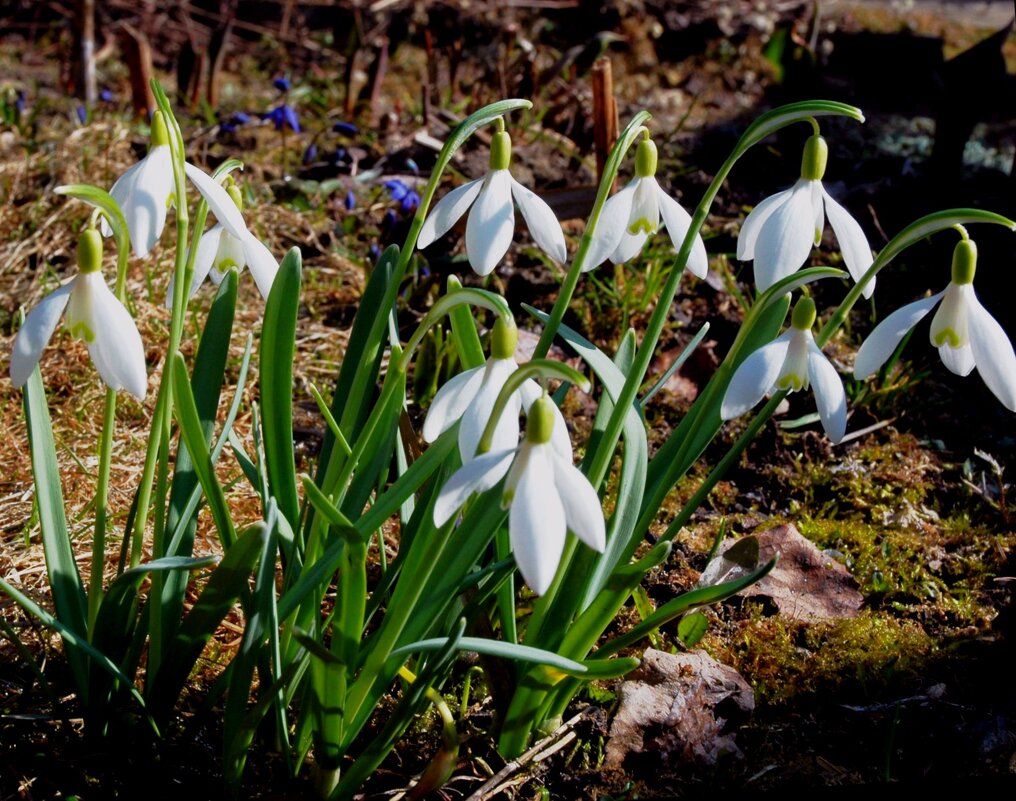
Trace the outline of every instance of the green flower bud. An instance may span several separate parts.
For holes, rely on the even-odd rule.
[[[792,326],[796,329],[804,331],[811,330],[816,318],[816,306],[814,300],[806,296],[802,296],[794,307],[792,318]]]
[[[655,176],[658,160],[658,154],[657,147],[651,138],[644,138],[637,146],[635,161],[635,167],[636,175],[641,178],[646,178]]]
[[[242,195],[238,186],[231,180],[230,180],[225,188],[227,192],[239,210],[243,211],[243,202]]]
[[[102,237],[97,229],[88,228],[80,236],[77,249],[77,255],[79,271],[84,274],[98,272],[101,268],[103,248]]]
[[[976,245],[972,240],[964,238],[959,241],[954,249],[952,265],[952,282],[956,284],[969,284],[973,281],[976,269],[977,251]]]
[[[555,420],[554,402],[545,393],[533,403],[527,415],[527,441],[531,444],[544,444],[550,442]]]
[[[828,147],[824,138],[819,135],[813,135],[807,140],[802,158],[801,177],[807,180],[822,180],[826,169],[828,157]]]
[[[511,137],[506,131],[502,130],[495,133],[492,138],[490,154],[490,170],[505,170],[509,168],[511,161]]]
[[[500,315],[495,322],[491,335],[491,357],[495,359],[504,359],[513,358],[518,340],[518,330],[513,322],[506,322]]]
[[[163,145],[169,145],[169,134],[167,125],[161,110],[156,110],[153,114],[151,122],[151,147],[154,148]]]

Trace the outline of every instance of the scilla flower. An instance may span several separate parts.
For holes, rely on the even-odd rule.
[[[854,218],[826,192],[822,184],[828,156],[828,148],[824,139],[816,133],[806,143],[802,162],[801,177],[793,187],[768,198],[754,208],[743,224],[738,239],[736,256],[740,260],[754,260],[754,275],[758,292],[764,291],[781,279],[795,272],[803,266],[813,247],[821,241],[826,215],[840,245],[845,265],[856,282],[873,262],[871,249],[861,228]],[[871,296],[876,282],[872,279],[864,289],[865,298]]]
[[[954,250],[951,280],[945,291],[895,310],[873,330],[856,355],[854,373],[856,378],[863,379],[874,373],[887,361],[906,334],[938,304],[938,309],[931,323],[930,338],[948,369],[960,376],[968,375],[975,367],[989,389],[1010,411],[1016,411],[1016,355],[1004,330],[979,302],[972,285],[976,267],[977,252],[975,243],[964,236]]]
[[[842,440],[846,429],[846,406],[845,393],[837,372],[815,343],[811,332],[816,316],[815,304],[811,298],[802,297],[793,310],[791,329],[749,355],[736,370],[729,384],[721,406],[721,416],[725,421],[739,416],[753,407],[768,393],[778,390],[793,391],[812,388],[824,430],[833,443]]]
[[[563,454],[553,442],[555,430],[561,423],[555,404],[548,396],[543,395],[533,402],[527,421],[526,440],[517,447],[491,451],[466,462],[444,485],[435,504],[434,517],[436,525],[441,526],[449,521],[474,492],[483,492],[493,487],[507,475],[501,501],[503,508],[509,509],[509,537],[514,556],[524,580],[538,594],[545,593],[553,580],[564,548],[566,533],[569,529],[592,549],[602,552],[605,546],[605,526],[599,498],[586,477],[573,464],[570,444]]]
[[[484,365],[460,373],[444,384],[434,397],[425,420],[422,433],[426,442],[432,442],[459,420],[458,442],[461,458],[464,463],[473,458],[498,396],[506,380],[518,367],[514,357],[518,337],[517,328],[498,317],[491,335],[491,357]],[[523,407],[529,412],[532,404],[542,393],[536,381],[527,381],[511,399],[496,425],[491,448],[495,451],[515,448],[519,438],[519,413]],[[566,425],[559,409],[554,405],[553,412],[559,420],[553,429],[555,447],[562,453],[571,451]]]
[[[636,176],[627,186],[605,202],[582,268],[584,272],[593,269],[608,258],[616,264],[628,261],[641,251],[648,237],[656,233],[662,225],[666,228],[674,248],[679,250],[691,224],[691,216],[660,187],[655,177],[658,158],[656,145],[646,133],[636,150],[635,165]],[[708,271],[707,253],[701,236],[697,236],[687,263],[688,269],[699,278],[704,278]]]
[[[174,189],[174,181],[168,131],[161,110],[153,113],[151,124],[151,148],[146,156],[120,176],[110,190],[110,194],[117,202],[125,216],[134,253],[138,258],[146,256],[161,236]],[[113,232],[104,220],[101,225],[102,235],[109,236]]]
[[[252,234],[247,230],[240,212],[242,208],[242,195],[232,179],[227,177],[228,189],[224,189],[212,178],[193,165],[184,166],[188,176],[205,198],[219,222],[202,235],[195,258],[194,269],[188,297],[193,297],[207,276],[218,286],[227,271],[234,267],[241,271],[248,266],[262,296],[267,298],[278,269],[278,262],[268,249]],[[171,308],[175,282],[171,279],[167,293],[166,306]]]
[[[418,247],[425,248],[449,230],[464,213],[469,210],[466,228],[466,252],[471,266],[478,275],[488,275],[505,254],[512,240],[515,224],[514,201],[519,207],[535,242],[542,250],[558,262],[566,262],[567,252],[562,229],[550,207],[534,193],[517,182],[509,171],[511,156],[511,140],[504,128],[503,120],[498,119],[499,129],[492,138],[490,157],[490,170],[485,177],[469,182],[445,195],[435,206],[424,223],[418,238]]]
[[[140,400],[145,396],[147,384],[144,350],[139,333],[128,311],[108,288],[101,274],[102,238],[96,229],[87,229],[79,239],[78,250],[79,273],[45,298],[29,313],[14,342],[10,371],[12,382],[18,389],[24,385],[34,370],[65,309],[65,324],[70,333],[84,341],[95,366],[106,385],[115,390],[125,389]]]

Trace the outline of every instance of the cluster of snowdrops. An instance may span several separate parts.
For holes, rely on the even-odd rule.
[[[210,175],[186,161],[183,135],[159,85],[149,154],[106,191],[81,184],[56,190],[96,207],[78,243],[78,272],[27,314],[14,343],[9,374],[22,389],[54,609],[44,609],[6,580],[1,588],[62,637],[86,723],[100,733],[125,728],[162,736],[204,646],[228,611],[240,604],[246,625],[239,649],[209,691],[208,704],[225,696],[223,758],[226,781],[236,791],[253,741],[278,752],[294,775],[312,761],[321,797],[350,797],[384,759],[416,714],[433,704],[445,734],[418,790],[440,785],[456,766],[455,721],[440,691],[455,673],[457,653],[468,650],[505,663],[505,679],[491,682],[498,748],[512,757],[561,716],[585,680],[622,676],[639,662],[629,653],[650,631],[746,588],[773,567],[743,547],[736,558],[717,555],[699,584],[651,612],[624,634],[603,635],[648,571],[666,561],[673,538],[789,392],[811,388],[825,433],[836,443],[846,434],[847,405],[840,375],[821,351],[860,297],[872,295],[876,274],[910,244],[947,228],[958,232],[947,288],[890,313],[863,343],[853,364],[856,378],[872,375],[889,359],[912,327],[937,306],[929,334],[948,369],[963,375],[974,369],[1006,407],[1016,411],[1016,357],[1007,336],[973,294],[977,251],[964,225],[1014,223],[990,212],[963,208],[933,213],[902,230],[875,258],[861,227],[822,186],[828,150],[816,120],[829,115],[864,120],[856,108],[823,100],[793,104],[764,114],[749,127],[691,215],[657,181],[657,152],[644,111],[629,121],[610,154],[587,225],[571,257],[560,225],[548,204],[513,178],[506,115],[529,108],[528,101],[505,100],[476,111],[454,130],[437,160],[403,247],[389,247],[373,267],[329,401],[312,387],[327,429],[314,474],[298,475],[293,454],[292,392],[302,264],[296,248],[279,261],[246,226],[232,159]],[[684,269],[703,279],[710,265],[700,231],[716,193],[741,155],[771,134],[798,121],[812,126],[796,184],[758,203],[740,229],[736,258],[753,262],[756,293],[730,351],[669,439],[650,457],[642,409],[669,376],[645,389],[646,376]],[[68,332],[83,340],[108,391],[99,455],[90,577],[83,581],[71,549],[39,363],[62,315]],[[399,288],[414,251],[446,235],[464,215],[467,261],[479,276],[493,272],[515,239],[517,206],[537,247],[567,269],[553,309],[524,309],[542,332],[531,360],[517,362],[517,313],[496,293],[451,282],[408,341],[400,342],[396,318]],[[145,258],[161,239],[170,207],[175,207],[176,251],[166,302],[172,313],[142,474],[129,513],[113,517],[107,499],[118,389],[145,400],[149,384],[146,350],[124,302],[128,257]],[[628,263],[662,230],[674,244],[675,262],[644,332],[627,331],[611,355],[561,322],[583,274],[605,262]],[[225,384],[239,274],[246,266],[265,300],[252,435],[243,439],[233,430],[255,349],[250,334],[232,391]],[[429,444],[421,455],[405,426],[410,369],[421,342],[434,329],[447,330],[458,372],[432,397],[420,435]],[[726,421],[745,414],[769,399],[678,515],[661,531],[659,509]],[[493,124],[489,172],[433,201],[446,165],[474,131]],[[227,446],[262,508],[261,521],[238,528],[215,468]],[[568,392],[597,386],[598,410],[579,465],[561,403]],[[207,277],[218,286],[192,361],[180,354],[184,316]],[[807,286],[816,280],[852,280],[839,307],[820,316]],[[829,220],[846,268],[804,267]],[[221,543],[222,557],[193,556],[198,513],[206,505]],[[117,271],[112,291],[103,274],[103,233],[116,241]],[[582,371],[546,357],[555,339],[582,359]],[[398,554],[389,564],[381,532],[397,521]],[[634,178],[612,196],[611,188],[632,149]],[[111,526],[121,523],[119,560],[110,577]],[[368,558],[380,560],[380,579],[368,580]],[[193,605],[183,603],[190,582],[201,588]],[[396,700],[379,720],[379,703],[392,691]],[[193,213],[187,202],[188,182],[199,194]],[[704,325],[671,372],[706,334]]]

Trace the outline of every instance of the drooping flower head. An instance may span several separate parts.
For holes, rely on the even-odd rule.
[[[151,122],[151,146],[148,154],[119,177],[110,190],[110,194],[117,202],[123,212],[135,256],[142,258],[148,254],[160,237],[164,228],[168,209],[173,197],[174,181],[168,129],[161,111],[155,110]],[[101,230],[104,236],[111,236],[112,230],[103,219]]]
[[[987,386],[1006,408],[1016,412],[1016,355],[1005,331],[981,304],[974,291],[972,283],[976,270],[977,251],[975,243],[962,231],[963,237],[954,249],[951,280],[945,291],[902,307],[889,315],[873,330],[856,355],[854,373],[856,378],[863,379],[875,373],[889,358],[907,333],[938,304],[938,309],[932,320],[930,331],[931,343],[936,347],[945,366],[956,375],[967,376],[975,367]]]
[[[11,358],[10,373],[14,386],[20,388],[26,383],[39,361],[43,350],[51,338],[62,314],[66,311],[65,324],[70,333],[85,342],[91,358],[103,381],[113,390],[124,389],[141,400],[148,388],[144,352],[140,335],[128,311],[109,289],[101,274],[102,238],[97,230],[90,228],[83,232],[78,243],[78,274],[49,295],[30,312],[15,339]]]
[[[721,405],[721,416],[725,421],[740,416],[756,405],[767,394],[778,390],[797,391],[812,388],[824,430],[829,438],[836,444],[842,439],[846,430],[846,402],[844,389],[836,370],[815,343],[811,330],[816,318],[815,302],[810,298],[802,297],[793,310],[791,329],[749,355],[736,370],[729,384]]]
[[[218,223],[202,235],[195,258],[194,269],[188,297],[192,297],[207,276],[217,285],[230,268],[242,269],[248,266],[263,297],[267,298],[278,270],[278,262],[264,244],[246,228],[242,214],[242,195],[232,178],[226,177],[227,187],[223,187],[214,179],[195,166],[188,163],[184,165],[186,174],[205,199]],[[167,308],[172,306],[174,284],[171,278],[166,300]]]
[[[475,456],[482,436],[505,381],[519,367],[514,357],[519,334],[515,325],[498,316],[491,333],[491,356],[484,365],[464,371],[451,379],[440,388],[433,399],[423,426],[422,435],[427,442],[433,442],[446,430],[459,422],[458,439],[460,456],[464,463]],[[495,427],[491,448],[495,451],[514,448],[519,441],[519,413],[524,409],[528,413],[534,401],[543,393],[536,381],[528,380],[511,398]],[[559,409],[554,405],[554,412],[560,419],[554,429],[555,444],[561,449],[570,448],[566,424]]]
[[[737,244],[737,258],[742,261],[754,260],[754,273],[757,290],[763,292],[779,280],[794,273],[804,265],[813,247],[820,243],[826,215],[840,246],[845,264],[855,282],[860,279],[873,261],[871,249],[860,226],[850,214],[827,193],[822,184],[828,158],[828,145],[817,132],[806,143],[802,159],[801,178],[789,189],[767,198],[755,207],[742,225]],[[876,284],[874,278],[865,285],[864,296],[870,297]]]
[[[422,249],[447,232],[463,214],[469,211],[466,228],[466,253],[471,266],[478,275],[488,275],[505,255],[512,240],[515,226],[514,204],[517,203],[536,243],[547,255],[561,263],[566,261],[567,253],[563,232],[551,208],[534,193],[517,182],[509,171],[511,159],[511,138],[504,128],[504,121],[498,118],[498,130],[492,137],[490,157],[490,171],[482,178],[467,183],[451,191],[436,204],[422,226],[417,245]]]
[[[567,530],[571,531],[590,547],[602,553],[605,546],[605,524],[599,498],[586,476],[573,465],[570,441],[565,451],[559,448],[555,431],[562,422],[556,406],[544,393],[532,403],[527,420],[526,439],[520,445],[483,454],[467,462],[449,479],[440,492],[434,508],[434,522],[440,526],[448,523],[473,493],[489,490],[506,477],[501,500],[502,507],[509,510],[509,534],[512,551],[524,580],[538,594],[544,594],[550,586],[562,556]]]
[[[605,202],[582,268],[583,272],[592,270],[608,258],[616,265],[628,261],[640,252],[648,239],[662,227],[666,228],[675,249],[679,250],[691,224],[691,216],[661,188],[655,177],[658,160],[657,147],[646,130],[636,149],[635,166],[636,177],[623,189]],[[708,271],[707,253],[701,236],[697,236],[686,266],[698,278],[704,278]]]

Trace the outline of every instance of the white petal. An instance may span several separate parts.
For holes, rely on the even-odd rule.
[[[942,299],[944,291],[935,295],[904,306],[892,313],[877,325],[859,349],[855,357],[854,370],[854,377],[860,380],[872,375],[888,360],[908,331],[916,325]]]
[[[755,206],[743,223],[738,237],[736,257],[740,262],[755,259],[755,248],[759,233],[772,214],[784,203],[788,201],[793,190],[793,188],[772,195]]]
[[[802,179],[794,186],[787,201],[774,210],[759,232],[755,246],[754,272],[757,291],[763,292],[779,280],[796,272],[805,262],[812,249],[814,240],[814,219],[811,182]]]
[[[939,355],[944,365],[953,373],[960,376],[968,376],[975,367],[975,359],[971,345],[968,343],[958,348],[954,348],[948,345],[944,345],[938,348]]]
[[[971,290],[968,326],[971,346],[978,371],[987,386],[1006,408],[1016,412],[1016,354],[1004,330],[982,305]]]
[[[142,168],[147,156],[127,169],[119,176],[108,192],[116,201],[125,214],[125,205],[132,191],[137,172]],[[100,218],[100,231],[104,237],[112,236],[112,229],[103,214]]]
[[[735,372],[728,386],[721,405],[721,417],[726,421],[741,415],[756,405],[763,396],[772,389],[780,373],[788,352],[792,331],[788,331],[769,343],[756,350],[744,360]]]
[[[200,286],[214,266],[216,254],[218,250],[220,238],[223,231],[221,224],[217,224],[203,234],[201,238],[195,255],[194,270],[188,295],[188,299],[194,297]],[[172,308],[175,284],[175,275],[171,275],[167,290],[165,301],[166,308]]]
[[[152,149],[149,154],[120,178],[109,191],[119,204],[126,220],[134,253],[139,257],[145,257],[161,236],[165,224],[169,198],[173,190],[173,174],[169,145],[162,145]]]
[[[512,549],[521,574],[532,590],[538,594],[545,593],[552,582],[562,555],[566,532],[565,512],[555,486],[548,450],[533,447],[527,468],[519,478],[509,512],[509,534]]]
[[[511,190],[511,177],[508,170],[494,170],[488,174],[478,196],[469,213],[466,229],[466,247],[468,259],[475,272],[481,275],[488,275],[502,259],[512,240],[515,222]]]
[[[812,211],[814,216],[813,237],[813,243],[815,247],[820,246],[825,223],[824,214],[823,197],[824,189],[820,180],[812,180],[808,182],[811,190],[811,197]]]
[[[433,442],[445,431],[450,428],[457,422],[473,400],[483,378],[484,367],[482,366],[459,373],[444,384],[436,393],[428,410],[422,430],[422,434],[426,442]]]
[[[16,337],[13,346],[10,365],[10,374],[13,385],[20,389],[26,382],[34,370],[64,311],[77,278],[75,278],[52,292],[30,311]]]
[[[633,235],[625,230],[616,249],[609,257],[610,261],[616,264],[622,264],[632,259],[641,252],[648,237],[647,233],[643,232]]]
[[[99,272],[80,275],[74,294],[82,293],[85,297],[79,307],[82,311],[84,320],[94,335],[93,340],[87,343],[88,350],[98,372],[108,387],[115,390],[124,389],[140,400],[144,398],[147,388],[147,377],[143,343],[134,321],[127,310],[109,289]]]
[[[587,545],[594,550],[602,553],[605,547],[605,523],[600,499],[586,476],[572,464],[552,452],[551,457],[554,468],[554,479],[565,513],[567,527]]]
[[[532,237],[541,250],[563,265],[567,260],[567,251],[563,231],[559,222],[550,206],[532,191],[517,182],[514,178],[510,178],[512,194],[526,222]]]
[[[228,232],[241,241],[248,232],[240,210],[226,191],[217,181],[197,167],[189,163],[185,163],[185,170],[188,177],[207,202],[209,208],[218,220]]]
[[[510,359],[489,359],[483,369],[482,379],[474,397],[462,414],[458,438],[460,454],[464,461],[474,456],[490,418],[497,398],[509,375],[517,369],[516,363]],[[517,392],[509,401],[496,424],[490,447],[491,451],[517,448],[519,438],[519,417],[521,398]]]
[[[477,179],[458,187],[445,195],[434,207],[426,219],[420,231],[417,242],[418,248],[425,248],[448,231],[474,202],[482,187],[483,179]]]
[[[616,251],[627,226],[635,187],[633,182],[606,200],[595,228],[582,268],[583,273],[594,269]]]
[[[669,234],[675,250],[679,251],[686,235],[691,225],[691,216],[678,202],[660,189],[659,194],[660,212],[665,226]],[[688,259],[687,266],[691,273],[700,279],[705,278],[708,272],[708,259],[704,243],[700,235],[697,235]]]
[[[567,424],[559,407],[555,403],[554,412],[554,422],[550,441],[554,451],[569,463],[573,461],[573,452]],[[543,390],[535,380],[530,379],[523,383],[520,393],[522,398],[522,407],[527,415],[533,402],[543,394]]]
[[[495,486],[506,473],[515,455],[515,450],[486,453],[463,464],[443,486],[435,503],[434,518],[435,525],[442,526],[453,517],[473,493],[483,492]]]
[[[846,398],[841,380],[835,368],[813,341],[808,350],[808,361],[809,377],[820,417],[827,436],[835,443],[841,441],[846,431]]]
[[[278,262],[265,245],[252,234],[249,233],[241,239],[244,260],[249,269],[262,296],[267,299],[279,268]]]
[[[855,219],[823,189],[824,203],[829,222],[840,246],[844,261],[854,281],[858,282],[873,262],[872,251],[863,231]],[[864,297],[869,298],[875,289],[875,282],[874,278],[866,284],[863,291]]]

